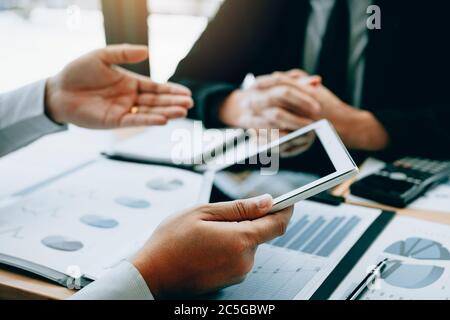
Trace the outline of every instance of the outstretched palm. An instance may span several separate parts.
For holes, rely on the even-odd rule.
[[[82,57],[70,64],[59,74],[53,78],[49,79],[47,87],[47,106],[49,115],[56,121],[63,123],[69,122],[84,127],[102,129],[130,126],[163,125],[170,119],[186,116],[188,108],[192,107],[192,101],[189,90],[179,85],[173,84],[161,84],[153,82],[149,78],[129,72],[114,65],[128,63],[136,63],[147,58],[147,47],[122,45],[120,46],[112,46],[93,52]]]

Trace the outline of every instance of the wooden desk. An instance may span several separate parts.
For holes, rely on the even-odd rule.
[[[20,299],[55,300],[64,299],[69,297],[75,292],[61,286],[53,284],[47,281],[34,276],[20,271],[1,266],[0,269],[0,299]]]

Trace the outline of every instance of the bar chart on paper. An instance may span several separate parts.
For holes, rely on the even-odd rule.
[[[260,246],[256,255],[254,267],[243,283],[225,289],[214,295],[212,299],[237,300],[245,299],[262,300],[287,300],[296,298],[301,291],[312,283],[321,280],[337,264],[342,256],[354,243],[355,235],[360,236],[362,231],[373,221],[373,214],[364,216],[352,214],[347,208],[330,207],[306,202],[297,207],[294,215],[285,235],[267,244]]]
[[[342,242],[346,237],[357,225],[362,220],[358,217],[348,217],[340,216],[330,217],[320,216],[316,217],[307,215],[304,215],[297,221],[291,224],[285,236],[276,240],[271,243],[272,245],[323,257],[329,257],[333,252]]]

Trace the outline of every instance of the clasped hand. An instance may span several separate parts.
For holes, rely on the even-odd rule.
[[[348,148],[377,151],[387,147],[389,137],[384,128],[370,112],[351,106],[343,101],[321,83],[322,79],[318,76],[312,76],[301,70],[296,69],[286,72],[276,72],[272,74],[258,77],[254,85],[247,89],[237,90],[226,99],[220,108],[219,117],[226,125],[254,129],[279,129],[281,135],[300,129],[318,120],[325,119],[329,120],[334,126]],[[310,79],[305,83],[306,78]]]

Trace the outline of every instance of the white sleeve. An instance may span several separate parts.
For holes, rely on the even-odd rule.
[[[99,279],[90,284],[71,297],[70,300],[155,300],[149,289],[144,279],[134,265],[127,261],[124,261]]]
[[[0,156],[5,155],[30,143],[47,134],[65,130],[66,126],[57,124],[49,119],[45,113],[45,92],[46,80],[41,80],[18,89],[11,92],[0,95]]]

